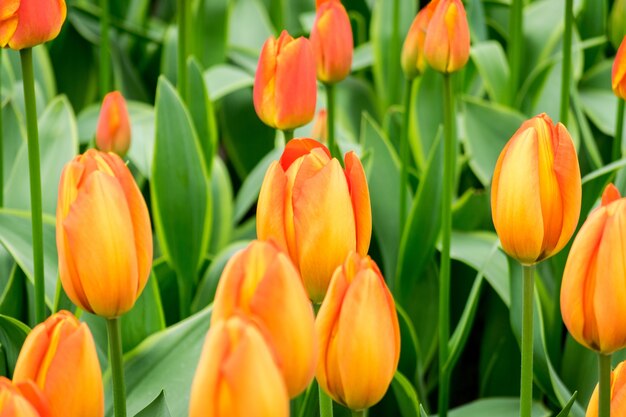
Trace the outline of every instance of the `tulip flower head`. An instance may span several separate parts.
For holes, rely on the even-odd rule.
[[[49,405],[52,417],[82,416],[91,416],[96,417],[104,415],[104,396],[101,372],[94,341],[90,331],[85,323],[81,323],[68,311],[59,311],[37,326],[27,336],[17,361],[13,378],[15,383],[25,383],[31,380],[40,389]]]
[[[424,56],[429,66],[442,73],[453,73],[463,68],[469,59],[470,45],[470,33],[465,9],[461,0],[440,0],[437,4],[429,23],[424,41]]]
[[[417,14],[410,27],[404,42],[401,57],[401,64],[406,77],[411,80],[426,70],[426,62],[424,56],[424,44],[428,26],[436,8],[440,0],[433,0],[421,10]]]
[[[554,126],[551,119],[545,113],[525,121],[506,145],[498,158],[492,180],[491,205],[493,222],[504,251],[519,262],[530,265],[556,254],[566,245],[576,228],[580,212],[581,202],[581,176],[575,149],[567,129],[561,124]]]
[[[322,304],[316,319],[316,327],[319,343],[319,360],[316,377],[321,387],[336,401],[353,410],[360,410],[376,404],[383,396],[387,390],[398,365],[400,350],[400,334],[394,300],[386,285],[380,270],[371,258],[352,252],[346,259],[344,264],[338,267],[333,276],[325,299]]]
[[[626,36],[624,36],[613,63],[612,70],[612,88],[616,96],[622,99],[626,99]]]
[[[626,415],[626,362],[622,362],[611,372],[611,380],[610,395],[611,399],[610,406],[612,416],[621,416]],[[599,411],[599,392],[598,385],[596,385],[589,402],[586,412],[586,417],[598,417]]]
[[[623,324],[626,319],[626,255],[623,244],[626,239],[626,199],[620,198],[619,193],[613,185],[609,185],[604,193],[601,206],[590,214],[575,238],[569,254],[563,275],[561,293],[561,310],[564,322],[570,333],[580,344],[604,354],[610,354],[626,346],[626,329]]]
[[[30,401],[24,393],[7,378],[0,376],[0,417],[46,417],[50,416],[50,410],[46,403],[43,409],[39,409],[34,405]],[[28,385],[33,385],[31,381]]]
[[[96,144],[99,149],[106,152],[113,152],[122,157],[127,153],[130,147],[131,135],[131,130],[128,112],[125,99],[117,90],[106,95],[103,102],[97,127],[96,136]]]
[[[65,166],[60,180],[56,222],[56,237],[59,256],[59,272],[63,287],[71,300],[82,309],[106,318],[118,317],[131,309],[145,286],[150,273],[152,261],[152,238],[149,214],[142,195],[126,165],[116,154],[100,152],[92,149],[76,157]]]
[[[327,143],[328,128],[327,113],[326,109],[321,109],[317,114],[312,130],[311,134],[313,138],[323,143]]]
[[[289,400],[286,387],[281,374],[274,361],[272,350],[266,343],[258,329],[251,323],[239,317],[233,317],[228,320],[212,324],[206,338],[191,389],[189,417],[289,417]]]
[[[310,39],[317,65],[317,78],[324,83],[335,83],[344,79],[350,74],[353,54],[353,38],[351,24],[345,8],[339,0],[317,1],[317,9],[316,18],[310,35]]]
[[[277,129],[290,130],[308,123],[312,120],[315,112],[317,89],[315,71],[315,60],[309,41],[305,38],[301,37],[294,39],[284,30],[278,39],[271,37],[265,43],[262,49],[257,68],[253,92],[254,107],[259,118],[267,125]]]
[[[237,314],[246,316],[258,326],[269,344],[275,349],[277,363],[284,376],[290,396],[294,397],[301,393],[310,383],[314,375],[316,362],[316,351],[313,309],[304,288],[299,274],[289,257],[271,242],[253,241],[247,248],[234,255],[227,264],[220,279],[215,298],[211,322],[213,324]]]
[[[261,188],[257,209],[257,236],[263,240],[273,239],[289,255],[299,271],[310,299],[318,303],[322,301],[334,270],[343,263],[348,253],[355,251],[363,255],[367,254],[371,237],[372,220],[368,186],[363,168],[357,156],[352,151],[345,155],[345,171],[337,159],[331,158],[329,150],[322,144],[311,139],[294,139],[287,144],[280,160],[270,165]]]
[[[66,5],[64,0],[1,0],[0,5],[0,48],[8,47],[15,50],[19,50],[32,47],[49,41],[57,37],[66,18]]]

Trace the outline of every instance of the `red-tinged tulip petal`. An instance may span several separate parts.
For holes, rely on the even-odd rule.
[[[318,6],[316,17],[310,36],[312,46],[317,66],[317,78],[324,83],[336,83],[347,77],[351,71],[353,52],[353,40],[351,24],[347,13],[340,1],[328,1]]]
[[[19,390],[15,387],[11,381],[0,375],[0,417],[48,417],[44,415],[40,415],[36,409],[29,403],[27,399],[23,397]]]
[[[105,95],[100,113],[96,133],[96,144],[99,149],[106,152],[113,152],[123,157],[128,152],[131,142],[131,127],[125,99],[118,90]]]
[[[15,384],[21,394],[37,412],[40,417],[52,417],[52,413],[49,402],[43,393],[35,383],[31,379],[23,382]]]
[[[350,192],[354,214],[356,229],[356,249],[359,254],[364,255],[368,253],[371,238],[372,224],[372,218],[369,191],[366,176],[360,161],[354,152],[348,152],[345,157],[345,170]]]
[[[253,99],[255,110],[260,119],[266,124],[273,126],[276,117],[275,98],[275,85],[276,61],[277,50],[276,49],[276,40],[272,37],[266,41],[261,51],[255,77],[255,81],[253,91]]]
[[[424,42],[424,55],[426,60],[431,67],[436,70],[443,73],[450,73],[455,72],[463,68],[469,59],[470,43],[469,29],[465,10],[460,0],[441,0],[437,5],[429,24]]]
[[[329,161],[331,158],[331,154],[327,147],[315,140],[306,138],[298,138],[289,141],[285,147],[280,159],[280,164],[286,172],[294,161],[301,157],[309,154],[314,148],[321,148],[327,155]]]
[[[601,204],[602,206],[606,206],[614,201],[619,200],[621,197],[619,190],[611,182],[605,189],[602,195]]]
[[[612,88],[616,96],[622,99],[626,99],[626,35],[623,39],[615,57],[612,68]]]
[[[285,198],[287,178],[279,163],[275,161],[270,166],[267,171],[261,188],[257,206],[257,219],[256,226],[259,239],[264,240],[272,239],[277,245],[285,250],[288,250],[287,239],[285,229],[286,222],[285,213]]]
[[[12,17],[16,16],[16,12],[17,12],[20,5],[20,0],[4,0],[0,5],[0,21],[8,19]]]
[[[64,0],[42,0],[38,1],[30,0],[21,0],[16,13],[17,17],[17,26],[15,30],[8,41],[8,45],[11,49],[18,50],[35,46],[55,38],[59,33],[66,17],[66,5]],[[11,4],[8,8],[13,8],[15,4]]]

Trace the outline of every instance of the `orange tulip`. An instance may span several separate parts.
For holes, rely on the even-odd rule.
[[[66,18],[66,5],[64,0],[1,0],[0,5],[0,48],[8,47],[15,50],[19,50],[32,47],[51,40],[57,37]]]
[[[463,4],[460,0],[441,0],[436,6],[428,27],[424,42],[424,56],[428,64],[434,69],[443,73],[453,73],[463,68],[469,59],[470,45],[470,34],[465,10]]]
[[[418,13],[413,21],[405,39],[403,46],[401,58],[401,64],[406,77],[412,79],[425,71],[426,66],[426,62],[424,58],[424,45],[427,29],[433,14],[440,0],[432,0]]]
[[[311,135],[315,139],[323,143],[327,143],[327,130],[328,126],[327,117],[327,112],[324,108],[318,112],[313,126]]]
[[[253,241],[249,246],[232,257],[222,273],[216,293],[211,320],[212,324],[237,314],[245,315],[258,326],[269,344],[275,348],[277,363],[282,372],[291,398],[301,393],[311,382],[315,370],[316,353],[313,309],[305,291],[299,274],[288,256],[272,243],[261,241]]]
[[[610,406],[612,416],[621,416],[626,415],[626,361],[619,364],[611,374],[611,382],[610,395],[611,399]],[[597,384],[590,399],[586,413],[586,417],[598,417],[599,399],[599,391]]]
[[[622,99],[626,99],[626,37],[625,35],[616,55],[612,68],[612,88],[616,96]]]
[[[575,149],[567,129],[561,124],[554,126],[551,119],[545,113],[525,121],[506,145],[498,159],[492,179],[491,205],[493,222],[505,252],[523,264],[533,264],[557,253],[566,245],[576,228],[580,212],[581,202],[581,176]]]
[[[131,135],[131,130],[128,112],[125,99],[117,90],[106,95],[103,102],[97,127],[96,136],[96,144],[99,149],[106,152],[113,152],[123,157],[128,151],[130,147]]]
[[[311,139],[294,139],[287,144],[280,160],[270,165],[261,188],[257,209],[257,236],[263,240],[272,239],[287,252],[300,272],[309,297],[315,302],[322,302],[331,277],[337,266],[341,265],[349,252],[355,250],[364,255],[368,252],[372,225],[369,192],[363,168],[357,156],[352,152],[346,153],[344,171],[337,159],[331,159],[329,150],[322,144]]]
[[[13,378],[16,383],[34,382],[41,391],[48,402],[53,417],[81,416],[104,416],[104,394],[100,368],[95,345],[90,331],[85,323],[80,323],[71,313],[61,310],[33,329],[26,339],[18,358]]]
[[[626,319],[626,259],[623,242],[626,238],[626,199],[620,197],[614,186],[609,185],[604,193],[601,206],[590,214],[575,238],[569,254],[563,275],[561,293],[561,310],[564,321],[571,335],[582,345],[605,354],[609,354],[626,347],[626,329],[623,324]]]
[[[272,350],[265,342],[264,338],[254,325],[239,317],[233,317],[226,321],[220,321],[213,324],[208,332],[191,388],[189,417],[289,417],[289,400],[286,387],[279,370],[274,362]]]
[[[347,257],[344,264],[337,268],[332,278],[327,295],[319,311],[316,321],[316,329],[319,341],[319,360],[316,377],[321,387],[336,401],[353,410],[360,410],[376,404],[386,392],[398,365],[400,350],[400,335],[394,300],[377,265],[369,256],[362,256],[354,252]]]
[[[100,152],[92,149],[74,159],[65,166],[60,180],[56,222],[56,237],[59,256],[59,271],[62,284],[69,298],[82,309],[106,318],[118,317],[131,309],[145,286],[150,273],[152,258],[152,238],[150,221],[146,204],[128,168],[117,154]]]
[[[317,90],[315,72],[315,61],[310,43],[307,39],[300,37],[295,40],[284,30],[277,40],[272,37],[266,41],[261,52],[256,73],[253,94],[254,107],[259,118],[266,124],[274,128],[285,130],[290,130],[308,123],[312,120],[315,112]]]
[[[310,39],[317,65],[317,78],[324,83],[335,83],[344,79],[350,74],[353,54],[353,38],[351,24],[346,10],[339,0],[329,0],[318,3],[316,18],[310,35]]]
[[[31,403],[28,397],[24,395],[19,386],[15,386],[11,381],[4,377],[0,376],[0,417],[46,417],[50,416],[50,411],[47,403],[42,398],[43,405],[40,409]],[[26,386],[29,391],[33,384],[30,381]],[[35,386],[34,390],[39,390]],[[39,391],[37,395],[42,395]]]

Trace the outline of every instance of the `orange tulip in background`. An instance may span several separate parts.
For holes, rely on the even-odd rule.
[[[470,33],[465,10],[463,4],[460,0],[440,0],[436,7],[428,25],[424,43],[424,56],[429,66],[442,73],[453,73],[463,68],[469,59],[470,47]]]
[[[498,159],[492,179],[491,205],[493,222],[505,252],[523,264],[533,264],[557,253],[565,246],[574,232],[579,218],[581,203],[581,176],[576,152],[568,131],[561,123],[555,126],[547,115],[542,114],[524,122],[505,146]]]
[[[309,41],[302,37],[294,39],[284,30],[277,40],[272,37],[266,41],[261,52],[256,73],[253,94],[254,107],[259,118],[266,124],[274,128],[285,130],[290,130],[308,123],[312,120],[315,112],[317,89],[315,71],[315,61]]]
[[[33,381],[41,391],[48,403],[53,417],[82,416],[91,416],[96,417],[104,415],[104,396],[101,372],[94,341],[90,331],[85,323],[81,323],[68,311],[59,311],[37,326],[29,333],[20,352],[12,379],[17,384]]]
[[[103,101],[96,132],[96,144],[99,149],[106,152],[113,152],[122,157],[127,153],[130,147],[131,135],[131,129],[128,112],[125,99],[120,92],[114,91],[106,95]]]
[[[126,165],[116,154],[100,152],[92,149],[76,157],[65,166],[60,180],[56,222],[56,236],[59,259],[59,272],[63,287],[71,300],[82,309],[106,318],[118,317],[131,309],[145,286],[150,273],[152,261],[152,235],[149,214],[143,197]]]
[[[285,378],[290,397],[294,397],[302,392],[310,383],[314,375],[316,362],[316,352],[313,309],[305,291],[299,274],[289,257],[271,242],[253,241],[247,248],[234,255],[229,261],[222,274],[216,293],[211,321],[213,325],[236,314],[244,315],[257,325],[268,342],[275,350],[277,363]]]
[[[590,214],[575,238],[569,254],[563,275],[561,293],[561,309],[563,320],[571,334],[580,344],[604,354],[610,354],[626,346],[626,329],[624,325],[626,318],[626,255],[623,244],[626,239],[626,199],[620,198],[619,193],[613,185],[609,185],[604,193],[601,206]]]
[[[0,5],[0,48],[8,47],[15,50],[19,50],[35,46],[44,43],[57,37],[66,18],[66,5],[64,0],[1,0]]]
[[[317,368],[316,377],[321,387],[336,401],[353,410],[365,409],[377,403],[383,396],[387,390],[398,365],[400,350],[400,337],[399,326],[393,298],[378,267],[371,258],[353,252],[334,273],[326,296],[322,304],[316,319],[316,329],[319,341],[319,363]]]
[[[274,361],[272,349],[266,345],[264,338],[253,324],[239,317],[233,317],[228,320],[215,323],[209,329],[192,385],[190,397],[190,417],[289,417],[289,400],[286,387],[281,374]]]
[[[316,18],[310,35],[310,39],[317,65],[317,78],[324,83],[335,83],[344,79],[350,74],[353,54],[353,38],[351,24],[346,10],[339,0],[317,1],[317,11]]]
[[[19,387],[15,386],[11,381],[4,377],[0,376],[0,417],[50,417],[50,411],[48,405],[43,398],[44,403],[40,404],[39,408],[30,402],[30,399],[26,397]],[[31,381],[26,385],[29,389],[33,385]],[[36,386],[32,389],[39,390]],[[37,395],[42,395],[39,391]]]
[[[626,35],[623,39],[615,57],[612,68],[612,88],[616,96],[622,99],[626,99]]]
[[[401,58],[401,65],[406,77],[411,80],[426,70],[426,62],[424,56],[424,43],[428,26],[435,10],[440,0],[432,0],[418,13],[413,21],[405,39],[403,46]]]
[[[313,138],[323,143],[327,143],[328,127],[327,116],[327,112],[325,109],[321,109],[317,114],[312,130],[311,134]]]
[[[621,416],[626,415],[626,362],[622,362],[611,372],[611,385],[610,392],[611,400],[610,407],[612,416]],[[587,406],[586,417],[598,417],[599,399],[599,392],[597,384]]]
[[[288,142],[280,159],[270,165],[262,185],[257,207],[257,236],[263,240],[272,239],[287,252],[300,272],[309,297],[315,302],[322,302],[331,277],[335,269],[343,263],[348,253],[355,250],[363,256],[368,252],[371,237],[372,221],[368,186],[363,168],[358,157],[352,151],[345,155],[345,171],[337,159],[331,159],[329,150],[323,144],[311,139],[295,139]]]

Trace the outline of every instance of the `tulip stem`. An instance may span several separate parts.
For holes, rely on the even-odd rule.
[[[560,122],[567,126],[568,120],[570,91],[571,69],[572,42],[573,0],[566,0],[565,5],[565,26],[563,40],[563,51],[562,74],[561,96],[560,115]]]
[[[120,318],[107,319],[107,328],[109,343],[109,351],[110,365],[113,387],[114,401],[115,417],[126,417],[126,390],[125,388],[122,349],[121,325]]]
[[[187,72],[186,61],[189,54],[189,41],[187,20],[189,13],[189,0],[178,0],[178,64],[177,85],[179,94],[182,100],[186,103],[187,85]]]
[[[37,323],[43,322],[45,318],[45,287],[44,276],[42,206],[42,199],[40,165],[40,151],[39,146],[36,101],[34,85],[34,77],[32,53],[31,47],[20,50],[27,126],[30,190],[34,271],[35,313],[35,318]]]
[[[401,162],[400,197],[400,224],[402,229],[406,221],[407,211],[407,199],[409,155],[409,139],[408,137],[410,117],[412,88],[413,86],[413,79],[407,79],[405,87],[403,123],[402,127],[400,149]]]
[[[331,153],[332,157],[336,158],[340,161],[342,161],[341,153],[336,143],[335,138],[335,85],[330,83],[326,83],[325,86],[327,98],[327,131],[328,147]]]
[[[111,91],[110,83],[111,75],[110,50],[109,28],[110,26],[110,13],[109,0],[101,0],[100,35],[100,88],[101,98]]]
[[[450,254],[452,221],[451,210],[454,188],[456,147],[454,109],[454,96],[452,86],[452,74],[443,74],[444,79],[444,179],[442,201],[442,245],[440,269],[439,306],[439,400],[438,409],[440,417],[447,417],[449,394],[449,373],[446,368],[449,353],[448,348],[450,328],[449,308],[450,300]]]
[[[523,51],[523,8],[524,0],[512,0],[509,22],[509,33],[508,48],[510,75],[509,86],[509,102],[515,106],[521,70],[521,59]]]
[[[366,415],[366,409],[362,409],[364,410],[357,410],[359,411],[351,410],[352,417],[365,417]]]
[[[320,417],[333,417],[333,407],[332,400],[324,390],[320,386],[318,390],[319,394],[319,399]]]
[[[534,279],[535,265],[522,265],[523,273],[523,298],[521,354],[522,354],[521,363],[521,400],[520,417],[531,417],[532,401],[533,371],[533,308],[534,286]]]
[[[624,120],[625,100],[618,98],[618,102],[616,118],[616,126],[613,145],[613,161],[620,159],[622,156],[622,144],[623,128]]]
[[[599,375],[599,408],[598,417],[610,417],[611,399],[611,355],[605,355],[601,353],[598,353]]]
[[[283,129],[283,134],[285,142],[285,144],[289,142],[294,136],[294,130],[292,129],[285,129],[284,131]]]

